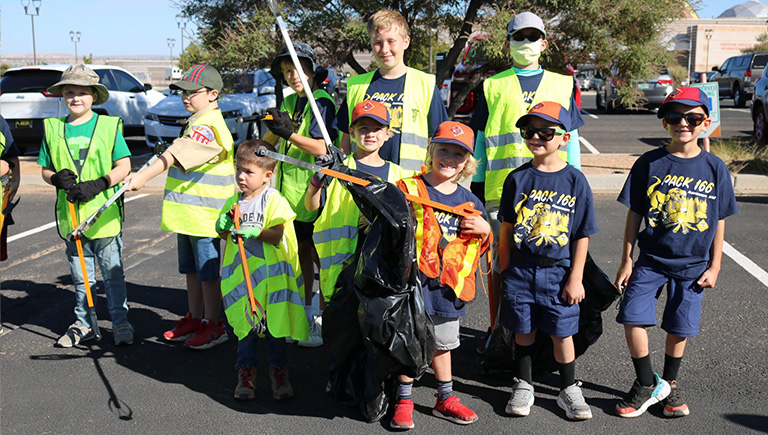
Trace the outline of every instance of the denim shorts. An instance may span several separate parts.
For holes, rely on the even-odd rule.
[[[657,302],[666,283],[667,289],[667,301],[663,312],[661,328],[668,333],[680,337],[692,337],[699,334],[699,325],[701,317],[704,289],[697,285],[698,278],[688,279],[680,279],[667,276],[657,270],[651,265],[641,259],[636,264],[625,291],[616,320],[620,323],[626,325],[652,326],[657,324]]]
[[[539,330],[550,336],[557,337],[568,337],[577,333],[579,327],[580,305],[576,304],[569,305],[562,299],[561,295],[567,281],[570,270],[560,266],[553,266],[547,267],[530,265],[514,262],[502,274],[502,295],[500,320],[505,327],[514,333],[527,334],[535,330]]]
[[[179,266],[179,273],[184,274],[189,274],[196,273],[198,279],[202,282],[210,282],[220,280],[220,245],[221,239],[217,238],[191,236],[182,234],[177,234],[177,239]]]

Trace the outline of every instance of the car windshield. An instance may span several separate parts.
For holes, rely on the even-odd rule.
[[[45,90],[60,80],[62,72],[53,70],[34,70],[26,69],[15,71],[7,71],[0,82],[0,93],[31,93],[40,92]]]

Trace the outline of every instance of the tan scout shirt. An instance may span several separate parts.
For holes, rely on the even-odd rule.
[[[193,138],[193,130],[188,128],[184,135],[174,141],[168,151],[172,154],[180,168],[185,171],[208,162],[215,163],[221,158],[220,155],[225,151],[221,145],[216,140],[205,143],[197,140]],[[216,100],[201,110],[189,117],[185,126],[192,124],[199,118],[212,110],[220,110]]]

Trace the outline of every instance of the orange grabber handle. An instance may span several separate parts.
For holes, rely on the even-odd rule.
[[[238,248],[243,270],[252,314],[258,316],[260,311],[259,303],[256,301],[253,290],[250,274],[248,267],[243,241],[240,236],[236,236]],[[239,204],[235,203],[233,207],[233,218],[235,229],[240,231],[240,224],[239,222],[241,214]]]
[[[261,119],[264,121],[269,121],[274,120],[273,116],[270,114],[266,114],[264,118]]]
[[[87,271],[81,239],[79,233],[76,232],[74,235],[77,251],[83,275],[84,283],[88,306],[89,308],[93,308],[94,304],[91,292],[90,284]],[[68,202],[69,209],[72,223],[75,228],[79,225],[75,206],[72,202]]]

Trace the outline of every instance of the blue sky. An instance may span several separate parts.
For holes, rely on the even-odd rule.
[[[181,36],[174,17],[179,11],[170,0],[41,0],[40,16],[35,16],[35,28],[36,48],[38,53],[74,53],[74,45],[69,36],[69,31],[81,31],[82,35],[78,47],[78,55],[82,56],[91,53],[95,56],[153,55],[169,56],[167,38],[176,39],[173,49],[174,56],[178,55]],[[1,0],[0,5],[0,56],[32,53],[32,34],[30,17],[26,16],[19,0]],[[714,18],[728,8],[746,0],[702,0],[699,12],[700,18]],[[187,33],[194,33],[195,26],[188,22]],[[189,41],[185,35],[185,45]]]

